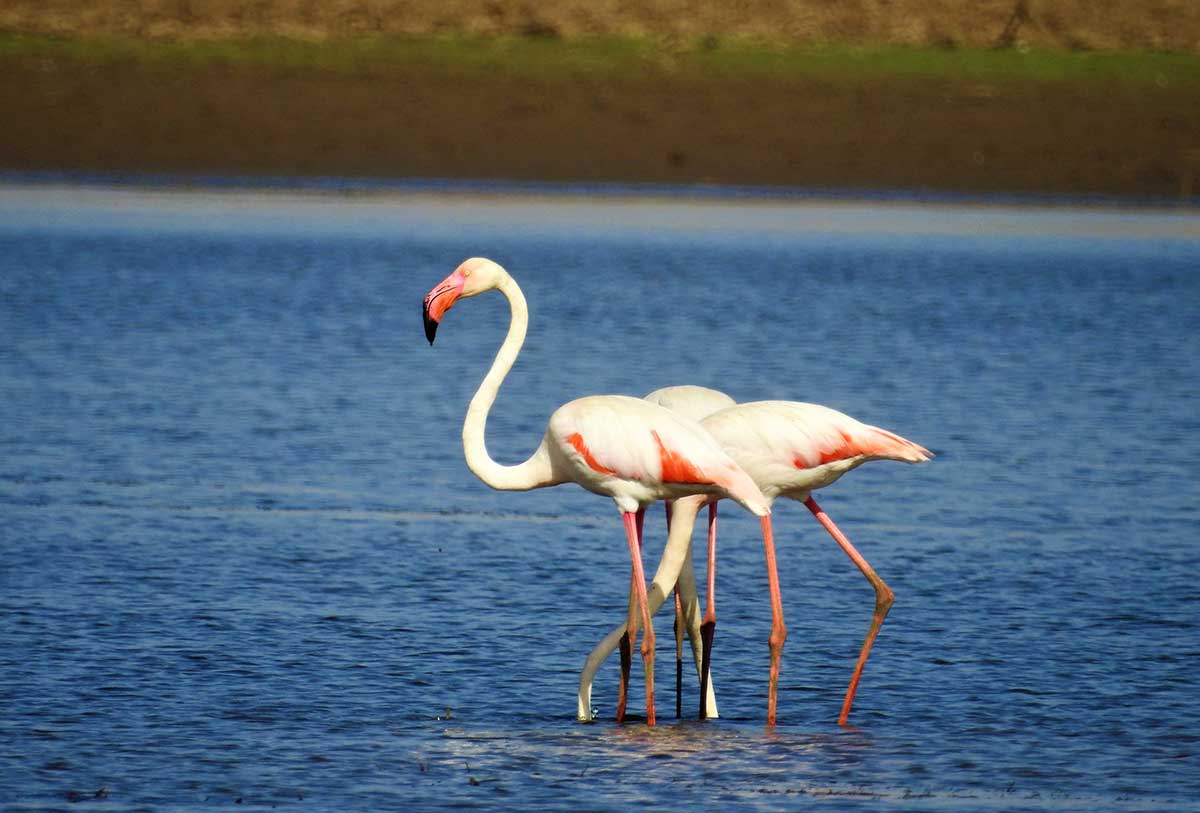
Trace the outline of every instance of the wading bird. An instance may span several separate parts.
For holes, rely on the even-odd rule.
[[[528,321],[527,301],[514,279],[497,263],[481,258],[468,259],[426,295],[422,306],[426,337],[432,343],[443,315],[459,300],[497,289],[507,298],[511,313],[509,328],[492,365],[469,404],[463,426],[463,447],[468,468],[484,483],[496,489],[520,491],[574,482],[590,491],[613,499],[622,515],[631,556],[644,634],[641,649],[645,671],[647,725],[655,725],[653,690],[654,637],[648,608],[640,552],[640,526],[645,507],[659,500],[698,495],[730,497],[760,518],[766,547],[772,550],[769,509],[757,486],[697,423],[660,406],[628,396],[592,396],[573,400],[554,411],[540,445],[526,461],[517,465],[502,465],[490,458],[484,438],[487,415],[524,342]],[[630,612],[629,629],[636,629],[636,616]]]
[[[781,496],[803,502],[874,587],[876,599],[873,619],[859,654],[838,720],[845,725],[870,650],[893,600],[893,593],[811,496],[811,492],[830,484],[852,469],[870,460],[893,460],[911,463],[928,461],[932,455],[926,449],[891,432],[862,423],[835,410],[818,405],[783,401],[765,401],[737,405],[705,417],[702,424],[755,481],[770,503]],[[705,502],[714,503],[713,497],[699,496],[676,500],[663,561],[648,594],[648,609],[653,613],[670,590],[685,559],[697,513]],[[710,661],[711,632],[716,623],[714,598],[715,534],[710,534],[708,554],[708,591],[704,625],[707,633],[703,641],[700,718],[705,718],[706,666]],[[580,682],[580,698],[589,698],[595,670],[617,645],[624,628],[618,627],[601,642],[588,658]],[[777,580],[771,582],[773,621],[770,643],[773,675],[777,675],[785,631]],[[769,698],[768,723],[775,721],[773,698]]]

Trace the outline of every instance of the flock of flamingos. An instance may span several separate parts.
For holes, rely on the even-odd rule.
[[[529,458],[519,465],[499,465],[487,452],[484,437],[487,415],[524,342],[528,321],[527,303],[516,281],[498,264],[485,258],[469,258],[425,296],[423,312],[426,335],[431,345],[443,315],[459,300],[498,289],[512,308],[509,329],[492,365],[469,404],[462,430],[466,464],[478,478],[494,489],[520,491],[573,482],[594,493],[611,497],[622,515],[632,562],[631,596],[627,621],[607,636],[589,656],[580,679],[578,715],[591,720],[590,695],[595,669],[619,646],[628,654],[641,626],[647,725],[655,726],[654,677],[655,637],[651,618],[676,586],[677,630],[688,632],[700,679],[700,718],[717,715],[709,674],[715,615],[714,604],[717,500],[730,498],[761,519],[772,614],[767,722],[774,726],[782,649],[786,635],[770,517],[772,503],[780,496],[803,502],[872,584],[876,595],[875,610],[837,720],[844,726],[869,652],[894,598],[888,587],[811,496],[811,491],[826,486],[865,461],[883,459],[914,463],[930,460],[932,453],[913,442],[823,406],[787,401],[766,401],[738,404],[721,392],[694,386],[669,387],[641,399],[624,396],[588,396],[561,405],[551,416],[543,440]],[[668,541],[652,586],[647,588],[640,555],[645,508],[662,499],[668,504]],[[702,623],[690,550],[694,521],[704,505],[708,506],[707,586],[704,619]],[[629,669],[625,654],[617,712],[618,722],[624,718]]]

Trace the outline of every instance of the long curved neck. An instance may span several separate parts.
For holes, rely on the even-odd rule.
[[[526,301],[517,283],[507,275],[497,288],[508,300],[511,311],[511,320],[507,334],[487,374],[470,402],[463,425],[463,442],[466,461],[469,468],[484,483],[497,490],[526,490],[555,484],[547,451],[544,441],[527,461],[515,466],[505,466],[494,461],[488,453],[485,442],[485,431],[487,416],[502,383],[517,358],[525,338],[528,322],[528,311]]]

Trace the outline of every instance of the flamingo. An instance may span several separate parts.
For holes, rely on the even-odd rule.
[[[641,521],[645,508],[654,502],[697,494],[732,498],[760,518],[766,547],[774,555],[767,502],[756,485],[698,424],[656,404],[626,396],[590,396],[568,402],[554,411],[540,445],[524,463],[504,466],[490,458],[484,439],[487,415],[524,342],[528,323],[527,301],[515,280],[497,262],[477,257],[466,260],[423,298],[423,314],[426,337],[432,344],[443,316],[457,301],[496,289],[507,298],[511,313],[508,331],[490,368],[470,402],[463,425],[463,448],[469,470],[494,489],[520,491],[573,482],[588,490],[612,498],[622,516],[631,556],[644,636],[641,647],[645,676],[647,725],[655,725],[653,690],[654,636],[648,609],[640,551]],[[635,629],[636,614],[631,610],[627,628]]]
[[[700,613],[690,546],[685,546],[680,553],[684,558],[681,568],[671,580],[675,584],[676,688],[676,718],[682,716],[682,640],[685,630],[690,640],[698,674],[701,675],[702,653]],[[647,401],[661,405],[697,422],[706,416],[737,403],[732,397],[718,390],[695,385],[675,385],[657,389],[642,398]],[[622,625],[618,645],[622,676],[617,704],[617,715],[620,719],[624,713],[631,662],[631,647],[628,632]],[[590,685],[581,685],[577,709],[578,719],[586,722],[594,719],[590,704]],[[718,711],[710,680],[707,699],[707,717],[718,717]],[[662,581],[663,573],[675,571],[664,554],[654,581]],[[636,608],[637,594],[631,573],[630,606]],[[672,501],[665,501],[668,531],[670,526]],[[714,504],[710,504],[710,521],[715,522]],[[586,662],[583,674],[590,673]],[[610,653],[605,652],[601,661]]]
[[[875,592],[875,612],[855,665],[837,722],[845,726],[867,658],[893,600],[895,595],[812,497],[810,492],[833,483],[845,473],[868,461],[884,459],[913,463],[925,462],[933,456],[928,450],[889,431],[867,425],[833,409],[819,405],[784,401],[764,401],[737,405],[708,416],[701,423],[756,482],[770,503],[781,496],[803,502],[869,581]],[[712,497],[696,496],[676,501],[663,561],[648,592],[648,608],[652,614],[658,609],[685,563],[695,518],[702,504],[716,502]],[[624,627],[617,627],[591,652],[580,680],[580,697],[590,701],[590,689],[596,668],[616,647]],[[715,623],[714,595],[715,535],[710,533],[708,555],[708,591],[704,624],[710,631]],[[707,716],[704,702],[710,652],[702,654],[700,718]],[[777,582],[771,586],[773,603],[779,600]],[[702,643],[707,651],[711,646],[711,631]],[[771,642],[773,660],[776,656],[774,627]],[[769,707],[768,722],[774,723],[774,715]]]

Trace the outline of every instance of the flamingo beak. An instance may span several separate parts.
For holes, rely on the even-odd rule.
[[[423,308],[423,316],[425,335],[431,346],[434,342],[438,325],[438,321],[430,317],[428,305]]]
[[[423,317],[425,333],[427,339],[432,346],[438,326],[444,313],[449,310],[461,295],[465,284],[465,276],[456,271],[432,289],[425,297],[423,303]]]

